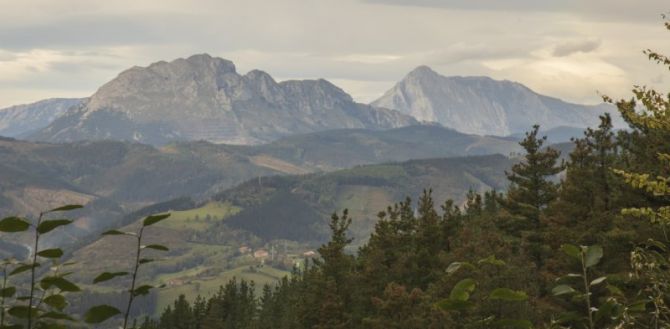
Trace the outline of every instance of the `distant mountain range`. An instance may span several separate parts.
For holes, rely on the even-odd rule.
[[[615,128],[623,128],[625,124],[612,106],[604,104],[591,106],[568,103],[556,98],[541,95],[516,82],[494,80],[487,77],[444,77],[426,66],[417,67],[380,98],[369,105],[354,102],[351,96],[326,80],[309,80],[276,82],[269,74],[256,69],[244,75],[237,73],[234,64],[227,60],[203,54],[167,62],[158,62],[145,67],[134,67],[121,73],[87,99],[52,99],[0,110],[0,135],[49,142],[66,142],[90,140],[111,140],[130,141],[160,146],[176,141],[206,140],[215,143],[240,144],[264,144],[286,136],[337,129],[363,129],[380,130],[420,124],[438,124],[469,134],[519,137],[534,124],[541,124],[543,131],[555,131],[560,138],[574,137],[584,128],[598,125],[598,116],[606,112],[612,113]]]
[[[258,144],[268,142],[288,135],[343,128],[385,129],[417,124],[413,118],[395,111],[377,108],[354,102],[352,98],[339,88],[325,80],[286,81],[278,83],[267,73],[255,70],[243,75],[238,74],[232,62],[207,55],[195,55],[185,59],[154,63],[147,67],[132,67],[101,87],[90,99],[30,137],[35,140],[58,142],[107,139],[139,142],[154,145],[162,145],[175,141],[204,140],[218,143],[241,144]]]
[[[199,198],[211,195],[254,177],[281,174],[301,174],[342,169],[360,165],[431,158],[476,155],[499,153],[507,155],[520,150],[515,141],[501,138],[468,135],[438,126],[413,126],[382,131],[358,130],[338,130],[286,137],[267,145],[243,146],[197,142],[181,142],[159,148],[135,143],[112,141],[82,142],[55,144],[29,142],[0,138],[0,155],[4,159],[0,164],[0,216],[14,214],[33,214],[62,202],[88,202],[102,198],[129,209],[184,196]]]
[[[0,136],[21,138],[29,135],[47,126],[57,119],[62,116],[72,107],[81,104],[86,99],[66,98],[55,98],[40,101],[30,104],[19,105],[6,108],[0,110]]]
[[[596,126],[599,122],[598,116],[606,112],[612,113],[615,128],[623,128],[624,124],[613,106],[605,104],[590,106],[567,103],[559,99],[538,94],[520,83],[509,81],[500,81],[485,77],[444,77],[426,66],[421,66],[412,71],[379,99],[370,104],[374,106],[394,109],[414,117],[418,120],[435,122],[462,132],[483,135],[507,136],[528,131],[532,125],[539,124],[546,130],[558,127],[586,128]]]

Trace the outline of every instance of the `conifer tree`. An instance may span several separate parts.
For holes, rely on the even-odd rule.
[[[440,218],[435,209],[431,190],[424,190],[423,195],[419,198],[415,250],[414,255],[417,271],[412,275],[413,281],[410,285],[423,289],[427,289],[429,282],[435,281],[435,277],[443,271],[437,271],[439,260],[438,255],[445,245],[440,227]]]
[[[611,211],[616,205],[618,197],[616,191],[620,189],[620,180],[614,174],[613,170],[617,161],[617,143],[614,136],[611,118],[608,113],[600,117],[601,123],[597,129],[590,128],[586,130],[583,138],[574,140],[575,147],[570,155],[570,159],[567,165],[566,177],[561,186],[558,200],[551,211],[554,219],[561,225],[567,225],[574,228],[576,224],[580,228],[572,231],[576,236],[570,241],[564,242],[578,242],[584,244],[602,243],[596,237],[611,228],[614,215]]]
[[[322,263],[318,264],[317,268],[321,277],[319,281],[320,291],[317,295],[320,295],[320,301],[321,306],[318,310],[318,314],[324,314],[324,318],[318,318],[315,328],[346,328],[350,325],[345,306],[349,304],[351,294],[347,281],[349,278],[354,264],[352,256],[345,253],[345,247],[351,243],[352,239],[348,237],[348,230],[352,220],[348,215],[348,211],[345,209],[341,217],[336,214],[332,215],[330,224],[331,234],[331,240],[326,244],[319,248],[318,251],[322,259]]]
[[[563,170],[564,166],[557,163],[561,152],[549,147],[542,149],[547,137],[538,137],[539,126],[535,125],[531,131],[526,133],[525,139],[519,143],[525,150],[526,154],[522,162],[516,164],[512,167],[511,172],[506,172],[507,177],[511,183],[507,196],[503,203],[506,209],[513,215],[523,220],[532,228],[536,229],[540,228],[540,214],[547,205],[557,197],[558,185],[549,179]]]

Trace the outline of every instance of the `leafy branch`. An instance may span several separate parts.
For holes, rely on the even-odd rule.
[[[124,312],[114,307],[106,305],[101,305],[95,306],[88,310],[84,317],[86,322],[90,324],[95,324],[103,322],[110,318],[120,314],[123,314],[123,329],[127,329],[130,315],[133,303],[137,297],[146,295],[155,287],[150,285],[138,285],[137,280],[138,273],[141,266],[154,261],[151,259],[142,257],[142,252],[148,249],[162,251],[169,251],[167,247],[159,244],[143,245],[142,241],[144,234],[146,228],[168,218],[171,214],[150,215],[143,220],[141,228],[136,232],[127,232],[116,230],[112,230],[102,233],[103,237],[112,235],[129,237],[135,239],[136,243],[135,253],[135,257],[131,272],[104,272],[97,276],[93,281],[94,284],[105,282],[118,277],[131,276],[131,282],[128,301]]]

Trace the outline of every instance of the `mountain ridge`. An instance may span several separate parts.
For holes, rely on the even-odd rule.
[[[615,108],[606,104],[592,105],[582,105],[566,102],[554,97],[542,95],[518,82],[507,80],[498,80],[485,76],[443,76],[427,66],[422,65],[409,72],[405,77],[378,99],[370,105],[394,109],[413,116],[419,121],[433,121],[462,132],[483,135],[507,136],[527,131],[533,124],[540,124],[545,130],[561,126],[580,128],[598,125],[598,116],[606,112],[613,114],[615,125],[619,128],[625,124],[615,113]]]
[[[86,100],[85,98],[50,98],[31,103],[16,105],[0,109],[0,136],[19,138],[27,136],[34,132],[47,126],[59,117],[63,115],[72,107],[77,105]]]
[[[278,83],[267,73],[257,70],[253,70],[244,75],[240,75],[231,61],[201,54],[168,62],[163,61],[154,63],[146,67],[133,67],[122,72],[116,77],[99,88],[86,103],[30,137],[35,140],[59,142],[108,139],[134,141],[156,145],[163,145],[173,141],[206,140],[217,143],[240,144],[259,144],[292,134],[343,128],[387,129],[419,123],[411,117],[392,110],[376,108],[355,102],[346,92],[324,79],[283,81]]]

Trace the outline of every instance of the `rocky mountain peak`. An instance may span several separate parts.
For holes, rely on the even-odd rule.
[[[235,65],[230,61],[205,54],[200,54],[184,58],[154,63],[146,67],[135,67],[123,72],[116,78],[102,86],[80,110],[58,120],[34,135],[34,139],[50,141],[63,141],[107,139],[128,140],[158,145],[174,141],[201,140],[226,143],[245,144],[263,143],[287,135],[342,128],[367,128],[378,129],[399,127],[418,123],[413,118],[396,112],[355,103],[351,97],[341,89],[326,80],[287,81],[278,83],[267,73],[257,70],[241,75],[236,72]]]
[[[420,66],[409,73],[399,82],[371,105],[397,110],[423,121],[433,121],[462,132],[483,135],[493,135],[504,136],[526,131],[534,124],[540,124],[545,129],[563,126],[583,128],[597,125],[601,114],[606,111],[612,113],[616,123],[622,124],[612,107],[604,110],[603,106],[587,106],[564,102],[558,99],[540,95],[520,83],[504,80],[495,80],[488,77],[445,77],[426,66]]]
[[[424,65],[422,65],[417,67],[411,71],[407,74],[406,79],[411,79],[412,78],[417,79],[417,78],[421,79],[422,78],[433,78],[438,76],[440,75],[428,66]]]

